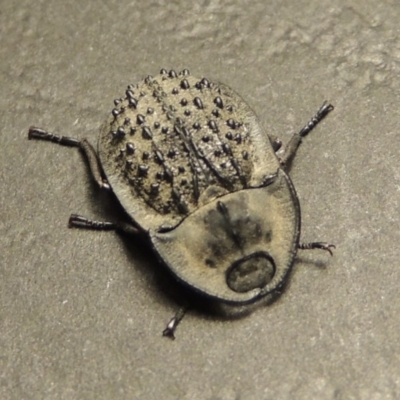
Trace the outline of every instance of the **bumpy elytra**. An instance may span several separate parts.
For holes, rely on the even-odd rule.
[[[300,244],[300,206],[295,190],[285,168],[304,137],[334,108],[325,102],[312,120],[298,133],[294,135],[285,150],[277,155],[281,143],[268,135],[262,130],[255,114],[237,93],[226,85],[191,76],[187,69],[180,72],[162,70],[160,75],[148,77],[137,85],[128,85],[124,97],[114,100],[115,106],[101,129],[97,154],[87,141],[57,136],[37,128],[30,128],[29,137],[80,147],[88,159],[94,177],[101,187],[112,190],[131,219],[123,224],[95,222],[72,214],[70,225],[101,229],[125,228],[129,224],[131,232],[147,235],[158,255],[179,280],[202,294],[226,303],[240,305],[253,303],[280,288],[292,267],[298,248],[320,248],[330,252],[334,246],[323,242]],[[177,314],[163,333],[172,336],[182,314]]]

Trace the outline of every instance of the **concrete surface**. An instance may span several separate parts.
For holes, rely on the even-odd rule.
[[[250,1],[229,0],[169,1],[68,2],[44,0],[35,2],[2,0],[0,4],[0,88],[1,129],[0,142],[0,246],[1,252],[0,307],[0,399],[400,399],[400,270],[399,266],[400,126],[400,4],[396,1],[346,0]],[[323,240],[337,244],[333,258],[321,251],[301,252],[287,288],[277,301],[241,319],[227,320],[199,311],[190,312],[179,327],[175,342],[161,337],[161,331],[177,307],[173,295],[163,290],[163,277],[156,259],[144,245],[114,233],[66,229],[70,212],[105,220],[112,205],[96,190],[80,152],[27,138],[27,127],[34,125],[96,142],[97,130],[112,107],[112,100],[123,93],[127,85],[163,68],[186,69],[232,86],[252,105],[267,131],[287,140],[293,131],[298,130],[326,98],[335,105],[335,110],[302,144],[291,173],[301,200],[303,222],[302,241]]]

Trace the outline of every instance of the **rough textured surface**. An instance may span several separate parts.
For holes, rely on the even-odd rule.
[[[14,2],[3,0],[0,9],[0,75],[1,95],[0,176],[1,281],[0,296],[0,399],[98,399],[121,398],[156,399],[294,399],[395,399],[400,397],[400,319],[398,226],[400,178],[399,160],[400,8],[396,1],[252,1],[243,8],[243,2],[210,0],[195,3],[175,1],[99,3],[94,6],[75,1]],[[176,306],[155,258],[145,245],[115,234],[69,230],[65,227],[71,211],[101,220],[113,213],[114,205],[93,186],[80,152],[47,143],[26,141],[27,129],[31,124],[94,141],[111,102],[127,85],[163,68],[183,69],[226,83],[243,96],[259,117],[266,131],[287,141],[293,131],[298,130],[326,98],[335,105],[335,111],[304,142],[293,165],[292,177],[301,200],[303,222],[302,241],[326,240],[338,245],[333,259],[319,251],[300,253],[288,290],[277,301],[241,319],[224,320],[202,312],[191,312],[180,325],[175,342],[161,337],[161,332]]]
[[[135,85],[129,84],[125,92],[125,96],[114,100],[114,107],[101,130],[99,141],[99,156],[111,187],[125,209],[143,229],[157,229],[161,226],[174,227],[186,216],[218,196],[243,189],[262,185],[267,177],[276,173],[279,166],[268,137],[262,134],[257,118],[247,104],[231,89],[225,85],[191,75],[187,68],[179,72],[162,70],[159,75],[147,77]]]

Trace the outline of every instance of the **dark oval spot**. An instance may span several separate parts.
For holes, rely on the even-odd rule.
[[[212,260],[208,258],[206,260],[205,258],[205,263],[208,267],[212,268],[216,268],[215,262]]]
[[[258,288],[263,288],[271,281],[275,273],[275,265],[272,258],[266,252],[256,252],[234,262],[228,270],[227,272],[226,281],[229,288],[238,293],[243,293]]]

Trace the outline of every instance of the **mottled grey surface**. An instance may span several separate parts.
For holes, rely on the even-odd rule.
[[[252,1],[128,1],[87,3],[79,1],[0,2],[0,84],[1,90],[0,223],[1,272],[0,283],[0,399],[361,399],[395,399],[400,397],[400,273],[399,262],[400,122],[400,7],[397,1],[346,0]],[[244,318],[228,321],[197,312],[190,313],[178,328],[175,342],[161,337],[161,331],[176,308],[174,299],[160,288],[157,260],[145,246],[113,233],[66,229],[71,211],[99,219],[107,218],[106,208],[113,206],[96,190],[79,151],[37,141],[27,142],[27,128],[33,124],[64,134],[96,140],[99,127],[112,108],[112,100],[123,93],[126,85],[163,68],[189,68],[193,73],[224,82],[241,94],[258,114],[266,130],[286,140],[299,129],[326,98],[336,106],[335,111],[304,142],[293,165],[292,177],[300,196],[303,214],[302,241],[325,240],[338,245],[333,258],[321,251],[301,252],[285,293],[275,302]]]

